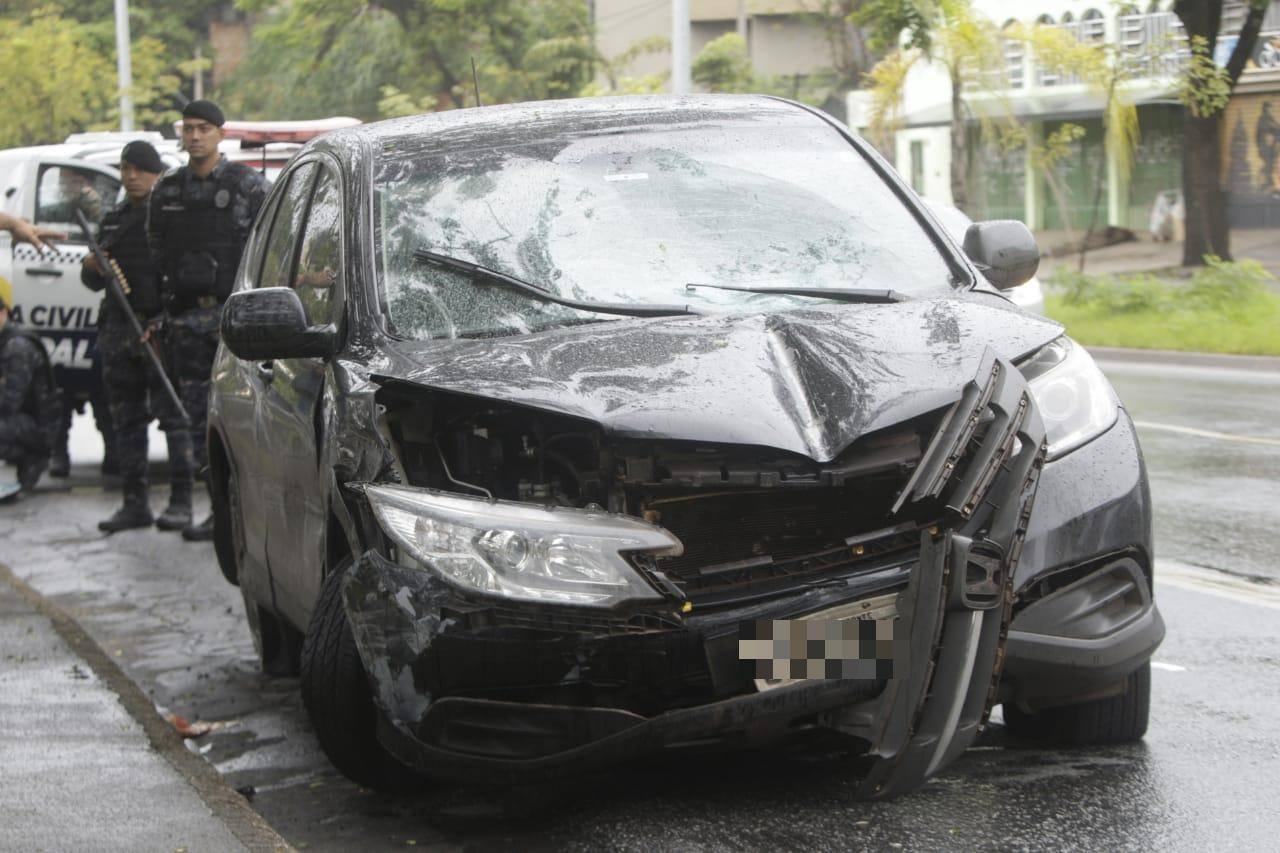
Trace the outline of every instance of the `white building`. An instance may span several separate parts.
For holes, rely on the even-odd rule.
[[[1096,224],[1144,228],[1149,208],[1160,191],[1180,189],[1182,108],[1175,98],[1175,74],[1187,55],[1185,35],[1167,0],[1142,4],[1117,4],[1104,0],[974,0],[974,8],[998,26],[1044,24],[1067,28],[1078,40],[1113,44],[1132,72],[1124,94],[1138,105],[1141,139],[1128,180],[1104,151],[1101,115],[1105,95],[1076,80],[1063,78],[1038,65],[1023,43],[1008,39],[1003,46],[1004,74],[994,85],[966,87],[965,104],[972,115],[1013,115],[1025,124],[1031,145],[1067,121],[1081,126],[1086,133],[1054,167],[1051,177],[1029,167],[1027,151],[1000,152],[992,145],[972,144],[968,189],[970,213],[976,218],[1019,218],[1038,229],[1083,228],[1087,223],[1101,177],[1104,201]],[[1275,141],[1258,141],[1271,132],[1269,97],[1277,89],[1280,61],[1280,7],[1273,5],[1264,24],[1262,38],[1229,110],[1223,162],[1224,184],[1232,191],[1233,217],[1237,225],[1280,223],[1280,211],[1269,201],[1280,144],[1280,96],[1276,103]],[[899,129],[889,153],[902,173],[923,196],[951,203],[950,166],[951,83],[942,66],[920,62],[908,73]],[[1218,49],[1224,63],[1246,11],[1243,2],[1229,2]],[[854,129],[865,130],[869,100],[864,92],[850,94],[849,120]],[[970,134],[978,135],[977,121],[970,121]]]

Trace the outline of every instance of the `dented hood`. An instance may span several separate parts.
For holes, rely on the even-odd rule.
[[[955,400],[988,346],[1008,360],[1027,355],[1061,334],[1060,325],[1001,306],[998,297],[976,294],[883,305],[841,305],[771,314],[741,314],[605,323],[508,338],[396,344],[378,380],[400,380],[433,389],[496,400],[592,420],[612,436],[765,446],[800,454],[820,462],[830,461],[860,435],[943,406]]]

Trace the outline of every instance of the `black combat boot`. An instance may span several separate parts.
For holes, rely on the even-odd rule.
[[[46,467],[49,461],[48,457],[41,455],[36,456],[29,456],[17,463],[17,473],[21,491],[29,492],[34,489]]]
[[[189,480],[184,482],[176,482],[171,485],[171,491],[168,505],[162,514],[156,519],[155,524],[157,528],[165,531],[182,530],[190,526],[192,521],[192,484]]]
[[[60,448],[55,450],[49,462],[49,473],[51,477],[64,478],[69,477],[70,473],[70,463],[69,456],[66,446]]]
[[[153,517],[149,507],[147,487],[145,481],[131,479],[124,485],[124,505],[110,517],[98,523],[99,530],[109,533],[130,529],[149,527],[153,522]]]
[[[185,527],[182,532],[183,539],[189,541],[210,541],[213,537],[213,532],[214,518],[211,513],[203,522]]]

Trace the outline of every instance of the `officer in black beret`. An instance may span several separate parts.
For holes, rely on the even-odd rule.
[[[162,176],[151,193],[148,233],[167,313],[165,337],[171,375],[191,419],[191,436],[197,474],[207,479],[207,450],[206,441],[208,385],[218,341],[222,305],[232,289],[237,268],[253,222],[265,198],[269,182],[250,167],[229,161],[219,153],[225,119],[220,108],[209,100],[191,101],[183,110],[181,138],[189,163]],[[202,522],[183,528],[184,539],[209,540],[213,534],[212,514]]]
[[[124,506],[98,524],[100,530],[110,532],[152,525],[169,531],[190,526],[194,463],[190,432],[164,391],[142,348],[149,345],[138,341],[132,325],[115,299],[104,298],[99,315],[98,349],[103,359],[103,377],[115,432],[117,461],[123,478]],[[165,168],[156,148],[141,139],[127,144],[121,154],[120,170],[126,198],[102,218],[101,247],[119,266],[128,289],[128,302],[143,328],[155,322],[162,314],[158,278],[147,240],[148,201],[153,187]],[[171,489],[168,507],[158,518],[153,519],[148,497],[148,426],[153,415],[158,418],[167,438]],[[81,273],[82,282],[95,292],[105,289],[107,280],[92,253],[85,257]]]

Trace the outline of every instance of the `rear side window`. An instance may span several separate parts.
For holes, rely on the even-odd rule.
[[[327,324],[334,321],[334,308],[341,267],[341,196],[338,184],[332,172],[322,168],[312,199],[294,280],[294,286],[306,311],[309,322],[313,325]]]
[[[258,286],[262,287],[291,286],[290,274],[295,255],[296,237],[300,230],[315,167],[315,163],[306,163],[293,171],[285,191],[278,204],[268,239]]]

